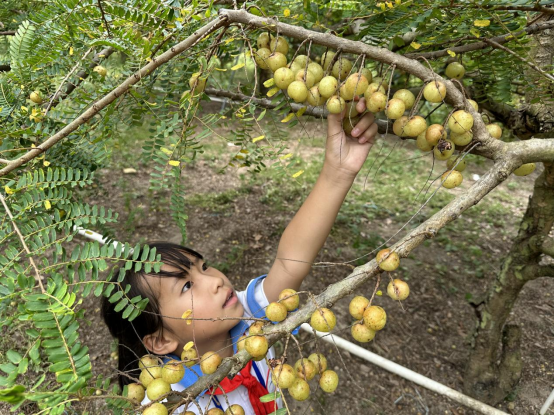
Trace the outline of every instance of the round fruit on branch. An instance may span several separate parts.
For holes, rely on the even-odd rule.
[[[379,251],[376,256],[376,261],[380,269],[390,272],[396,270],[399,266],[400,262],[400,258],[398,253],[392,251],[388,247]]]
[[[407,283],[399,279],[395,279],[389,283],[387,287],[387,292],[388,296],[395,300],[404,301],[409,295],[410,291],[409,287]]]

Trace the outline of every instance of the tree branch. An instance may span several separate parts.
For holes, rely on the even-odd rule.
[[[424,53],[410,53],[403,56],[415,59],[421,57],[429,59],[433,59],[449,55],[449,51],[458,54],[483,49],[491,46],[487,42],[481,41],[457,47],[450,48],[432,52]],[[503,44],[515,38],[525,34],[530,35],[548,29],[554,28],[554,21],[546,21],[548,22],[539,23],[531,25],[517,32],[491,38],[489,40],[499,44]]]
[[[20,166],[36,157],[51,147],[87,122],[95,115],[111,103],[129,91],[132,86],[137,83],[154,70],[189,48],[214,31],[228,23],[225,17],[219,17],[198,30],[192,35],[178,44],[174,46],[141,68],[108,94],[96,102],[72,122],[52,136],[43,143],[17,159],[12,161],[0,171],[0,178]]]
[[[542,253],[551,257],[554,258],[554,238],[551,237],[544,240],[542,245],[541,248]]]
[[[0,31],[0,36],[11,36],[15,35],[16,32],[14,31],[2,31],[1,33]]]
[[[546,14],[554,14],[554,9],[543,6],[538,3],[532,6],[521,6],[511,5],[507,6],[499,5],[485,4],[471,5],[469,4],[448,6],[448,8],[475,8],[491,10],[512,11],[540,12]]]
[[[97,0],[99,8],[101,12],[102,18],[104,22],[105,27],[109,38],[111,35],[108,22],[107,21],[103,8],[101,2],[101,0]]]
[[[526,266],[523,270],[523,275],[526,280],[533,280],[540,277],[554,277],[554,265],[533,265],[531,266]]]
[[[11,70],[11,66],[7,64],[5,65],[0,65],[0,72],[7,72]]]

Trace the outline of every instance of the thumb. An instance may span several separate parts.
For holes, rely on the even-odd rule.
[[[328,125],[328,131],[327,133],[328,137],[332,137],[342,134],[343,130],[342,122],[346,112],[346,108],[339,114],[335,114],[329,113],[327,117]]]

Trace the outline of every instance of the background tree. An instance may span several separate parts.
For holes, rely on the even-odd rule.
[[[115,270],[110,266],[124,260],[127,268],[151,270],[160,266],[153,251],[139,259],[128,244],[114,247],[91,242],[68,253],[64,247],[76,234],[75,226],[93,227],[106,236],[116,238],[109,226],[118,216],[100,207],[82,203],[73,188],[91,186],[94,172],[111,156],[110,140],[128,126],[139,125],[148,116],[151,138],[142,144],[143,158],[156,166],[149,185],[153,191],[168,190],[172,216],[186,242],[187,213],[183,209],[184,188],[181,175],[184,164],[202,155],[202,141],[220,120],[218,114],[199,115],[200,98],[184,92],[183,86],[196,71],[209,76],[210,94],[244,100],[233,108],[234,119],[240,123],[235,137],[240,149],[230,157],[229,167],[247,167],[254,174],[285,154],[280,142],[259,142],[258,123],[262,117],[289,118],[292,126],[301,115],[282,92],[267,98],[251,96],[265,80],[261,74],[252,85],[247,75],[257,71],[249,57],[259,33],[268,27],[264,16],[278,16],[281,22],[271,28],[296,41],[301,53],[321,55],[327,48],[365,57],[368,68],[390,81],[392,89],[407,87],[419,91],[424,83],[441,76],[448,61],[461,61],[467,71],[463,83],[447,82],[447,103],[458,108],[466,107],[464,96],[470,93],[489,117],[504,124],[503,141],[494,141],[487,133],[484,122],[469,108],[475,119],[474,142],[464,150],[495,160],[495,165],[465,196],[459,197],[419,227],[397,241],[393,248],[403,257],[490,192],[522,163],[544,162],[544,172],[539,176],[518,236],[487,298],[475,302],[478,319],[474,350],[468,364],[466,391],[493,404],[504,398],[516,385],[521,369],[518,330],[504,323],[524,283],[534,278],[554,275],[553,265],[546,258],[552,255],[553,193],[552,50],[551,39],[554,11],[550,2],[402,2],[380,2],[361,12],[356,1],[330,5],[307,1],[293,6],[276,2],[241,3],[252,13],[223,11],[232,4],[140,1],[122,2],[108,0],[62,1],[36,7],[35,1],[2,4],[0,14],[3,23],[0,54],[0,175],[4,192],[0,289],[3,324],[14,325],[25,322],[29,344],[25,351],[9,350],[0,383],[7,388],[4,395],[16,405],[27,399],[37,401],[46,412],[62,413],[66,405],[94,392],[88,349],[79,342],[76,330],[82,317],[78,300],[92,294],[109,297],[132,321],[146,304],[143,299],[127,299],[126,288],[106,282]],[[317,297],[319,305],[331,304],[380,272],[372,260]],[[271,342],[309,318],[315,307],[308,305],[269,333]],[[242,352],[238,363],[226,362],[214,375],[190,388],[192,394],[227,374],[238,370],[248,357]],[[451,108],[424,103],[419,111],[435,122],[442,122]],[[19,374],[29,372],[29,366],[42,374],[34,386],[14,387]],[[48,372],[54,374],[59,388],[40,391]],[[41,355],[50,365],[47,371],[39,367]],[[381,133],[391,129],[386,120],[380,121]],[[126,406],[125,400],[113,400],[114,407]],[[310,107],[304,114],[322,114]],[[97,385],[109,386],[109,381],[96,380]],[[331,31],[342,37],[320,36]],[[232,84],[228,73],[237,74]],[[108,279],[99,278],[107,270]]]

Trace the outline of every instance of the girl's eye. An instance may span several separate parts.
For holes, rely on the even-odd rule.
[[[204,262],[202,265],[202,270],[205,271],[210,268],[210,267],[207,262]]]
[[[184,285],[182,289],[182,292],[186,292],[188,290],[192,287],[192,283],[191,281],[187,281]]]

